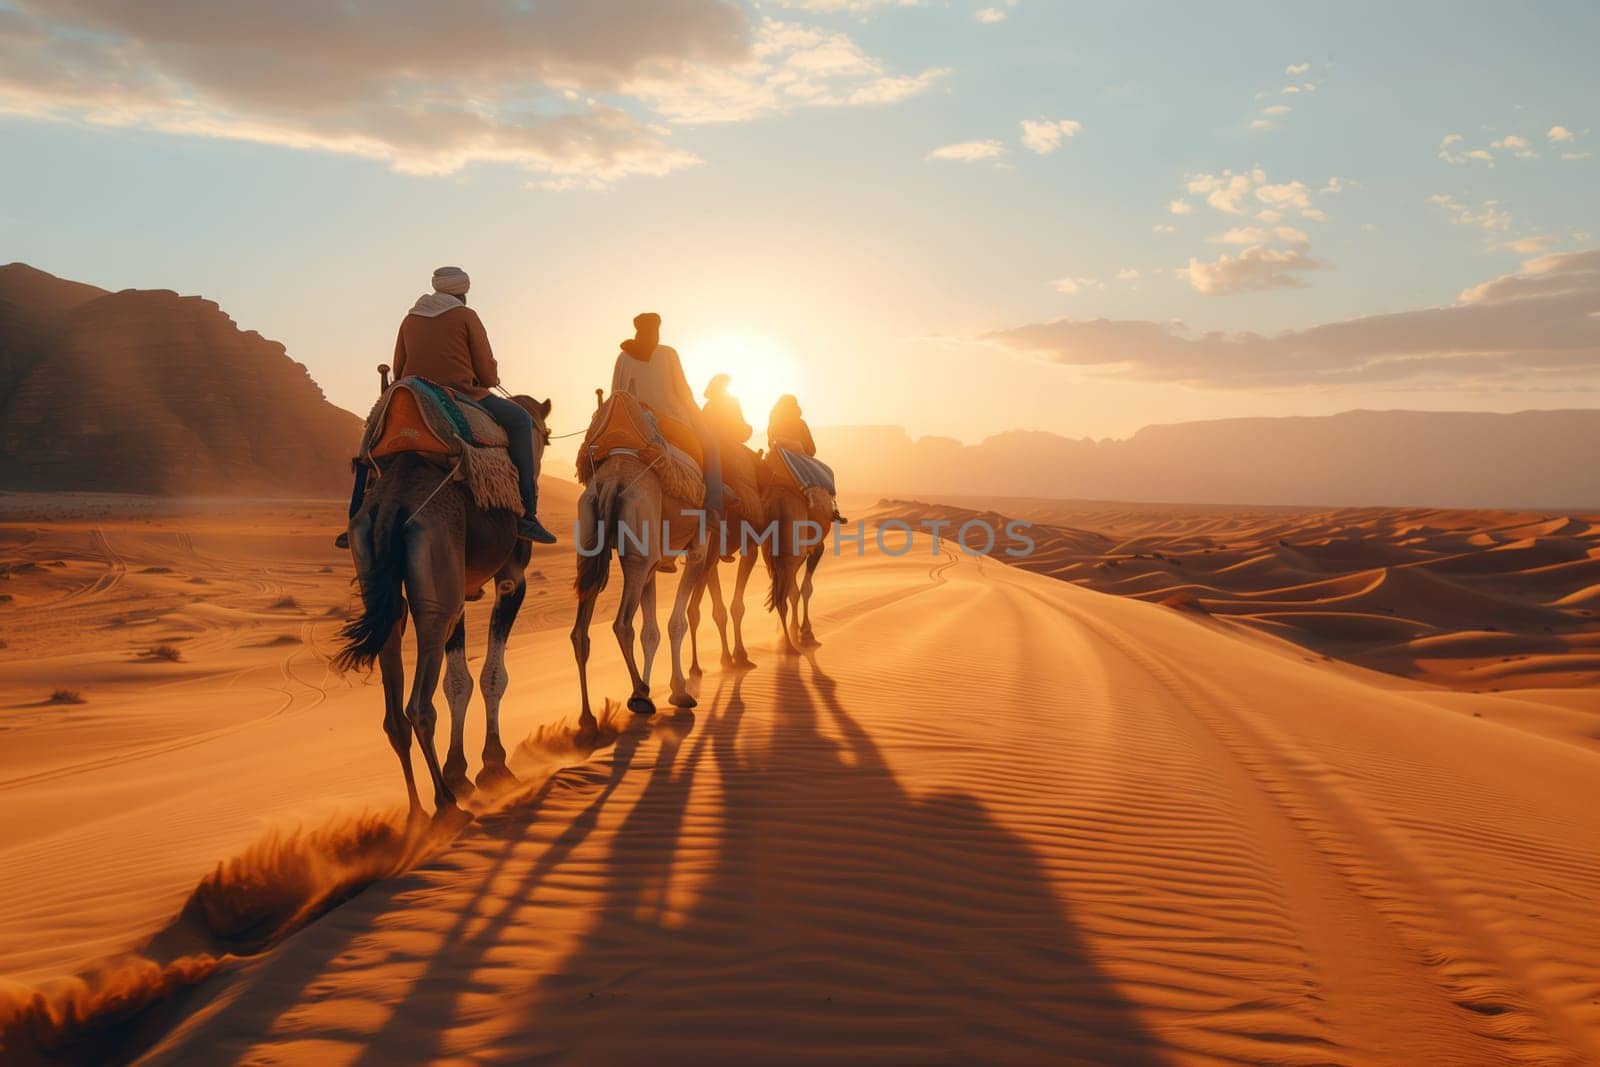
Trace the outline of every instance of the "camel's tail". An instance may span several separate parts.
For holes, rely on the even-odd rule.
[[[589,599],[599,594],[607,585],[614,539],[618,536],[622,498],[620,487],[613,481],[600,481],[592,498],[586,493],[580,501],[580,514],[576,529],[579,549],[575,587],[580,599]]]
[[[406,560],[404,530],[407,514],[401,502],[380,491],[375,506],[364,521],[359,517],[351,534],[362,601],[360,613],[343,627],[340,634],[343,643],[333,662],[337,669],[370,668],[405,612],[403,589]]]
[[[774,509],[773,516],[777,521],[771,548],[763,551],[770,581],[770,585],[765,604],[768,611],[777,611],[783,600],[784,587],[786,583],[783,563],[784,555],[787,550],[784,537],[784,529],[787,524],[783,519],[781,511]]]

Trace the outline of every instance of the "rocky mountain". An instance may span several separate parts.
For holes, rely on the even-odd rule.
[[[1468,412],[1354,411],[1326,417],[1246,418],[1150,426],[1123,440],[1072,439],[1047,433],[1010,431],[971,446],[944,437],[913,439],[900,427],[836,427],[817,430],[818,453],[835,465],[841,489],[910,495],[980,495],[1196,503],[1343,505],[1408,505],[1590,509],[1600,507],[1600,410],[1564,410],[1503,414]]]
[[[304,366],[290,359],[283,345],[241,329],[214,302],[165,290],[103,291],[16,263],[0,267],[0,489],[109,491],[170,495],[338,496],[348,487],[348,460],[359,438],[360,419],[328,402]]]

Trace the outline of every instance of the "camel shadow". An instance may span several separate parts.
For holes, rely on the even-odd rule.
[[[529,1042],[512,1054],[532,1058],[568,1053],[581,1062],[775,1062],[843,1058],[855,1062],[1156,1062],[1158,1047],[1090,956],[1030,850],[970,794],[942,789],[918,796],[903,788],[869,733],[846,707],[839,687],[810,656],[775,660],[772,714],[752,715],[744,697],[745,676],[723,683],[689,752],[664,751],[613,841],[595,924],[577,951],[541,976],[528,1019],[514,1030]],[[702,779],[713,779],[720,798],[716,840],[684,833]]]
[[[164,1059],[202,1048],[223,1056],[279,1028],[346,1046],[356,1063],[435,1062],[469,1054],[505,1062],[651,1063],[797,1062],[825,1059],[890,1063],[1154,1063],[1162,1049],[1096,962],[1029,846],[970,793],[946,788],[909,789],[859,717],[872,709],[824,671],[814,656],[774,659],[771,671],[723,676],[698,715],[630,721],[609,759],[567,769],[528,797],[476,823],[470,860],[430,874],[466,891],[444,911],[431,904],[427,878],[377,887],[332,925],[301,932],[297,961],[271,952],[229,998],[245,1015],[199,1022]],[[307,996],[340,987],[352,996],[375,936],[412,927],[428,930],[427,949],[390,959],[411,971],[375,1026],[370,1015],[322,1015],[306,1034]],[[557,942],[540,941],[549,907],[580,917],[579,929]]]

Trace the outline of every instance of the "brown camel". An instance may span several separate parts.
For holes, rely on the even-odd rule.
[[[813,589],[813,575],[827,547],[827,531],[831,528],[834,510],[827,495],[819,491],[802,492],[781,484],[770,486],[764,497],[768,522],[776,527],[774,537],[762,545],[771,581],[766,606],[779,614],[787,652],[797,653],[803,648],[817,645],[810,618],[809,607]]]
[[[415,733],[435,789],[436,811],[455,811],[457,799],[473,791],[463,749],[463,727],[474,684],[466,662],[464,606],[467,594],[493,579],[495,594],[488,648],[480,678],[487,721],[482,770],[477,777],[478,787],[494,788],[513,783],[499,729],[499,705],[509,682],[504,664],[505,644],[526,592],[525,570],[531,556],[531,544],[516,537],[516,518],[510,510],[483,510],[476,505],[466,484],[453,478],[451,457],[404,451],[386,460],[349,528],[362,601],[361,612],[342,629],[343,645],[334,662],[342,669],[379,664],[386,698],[384,728],[402,765],[413,816],[421,811],[410,755],[411,735]],[[441,768],[434,743],[436,716],[433,698],[442,671],[451,717],[450,749]],[[513,399],[533,416],[535,463],[548,443],[550,402],[517,395]],[[401,647],[408,605],[415,632],[417,658],[410,698],[405,698]]]
[[[708,552],[703,582],[692,592],[688,610],[692,678],[701,675],[697,638],[702,598],[709,588],[712,600],[712,614],[721,644],[721,665],[725,668],[752,668],[755,664],[750,660],[743,638],[744,601],[747,584],[760,557],[762,538],[768,522],[765,496],[756,488],[759,459],[756,454],[738,442],[723,442],[722,449],[724,477],[738,492],[738,502],[722,525],[720,536],[713,530],[716,546],[738,556],[736,575],[731,600],[733,643],[730,649],[728,633],[729,606],[725,606],[720,583],[720,558],[713,552]]]
[[[621,601],[613,627],[630,674],[633,689],[626,706],[636,714],[653,714],[656,708],[649,694],[649,676],[660,638],[656,612],[656,576],[665,551],[684,555],[685,566],[668,623],[671,646],[672,673],[669,702],[679,708],[693,708],[697,702],[688,692],[681,664],[681,642],[688,629],[686,614],[689,596],[700,585],[704,571],[706,526],[703,511],[666,496],[657,475],[634,454],[616,452],[598,463],[579,501],[577,590],[579,602],[571,638],[579,671],[583,723],[593,723],[586,670],[590,649],[589,628],[598,595],[607,583],[613,549],[619,558],[624,582]],[[643,672],[635,655],[634,615],[642,608]]]

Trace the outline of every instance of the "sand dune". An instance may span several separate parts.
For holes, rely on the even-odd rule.
[[[138,1058],[147,1063],[639,1062],[1394,1063],[1579,1063],[1600,1060],[1600,927],[1593,915],[1600,822],[1591,799],[1600,752],[1528,727],[1537,714],[1565,723],[1594,711],[1577,690],[1465,693],[1340,666],[1217,615],[1098,594],[1073,582],[959,554],[828,558],[818,576],[816,653],[785,660],[754,624],[756,672],[704,676],[699,712],[620,721],[596,737],[575,736],[565,553],[551,553],[510,650],[505,724],[523,789],[479,804],[479,819],[452,835],[406,837],[394,807],[402,795],[374,685],[322,669],[344,576],[325,537],[332,507],[305,510],[8,524],[6,557],[39,565],[2,583],[29,630],[4,658],[6,820],[0,836],[0,1027],[7,1057]],[[1218,555],[1194,587],[1289,540],[1298,559],[1326,567],[1375,516],[1319,519],[1333,546],[1316,544],[1299,512],[1244,521],[1237,515],[1192,516],[1169,538],[1159,516],[1062,536],[1062,545],[1138,544],[1147,558],[1110,567],[1177,572]],[[1384,519],[1396,544],[1425,551],[1418,576],[1329,574],[1298,588],[1358,600],[1364,617],[1390,592],[1463,613],[1509,597],[1437,572],[1426,560],[1462,556],[1483,531],[1512,545],[1531,536],[1431,512]],[[622,696],[622,670],[602,624],[596,635],[597,691]],[[179,662],[144,662],[136,652],[156,636],[185,637]],[[38,705],[56,680],[81,683],[87,705]],[[130,617],[122,628],[88,629],[106,611]],[[179,595],[200,577],[205,601]],[[1533,537],[1586,537],[1563,526]]]
[[[909,501],[888,505],[881,514],[963,520],[977,514],[1003,514],[1034,520],[1038,550],[1017,565],[1075,584],[1167,605],[1293,642],[1321,655],[1436,684],[1472,690],[1594,686],[1600,682],[1600,526],[1595,517],[1428,509],[1203,508],[1190,506],[952,498],[934,507]],[[1587,741],[1600,740],[1600,729],[1590,725],[1577,731]]]

